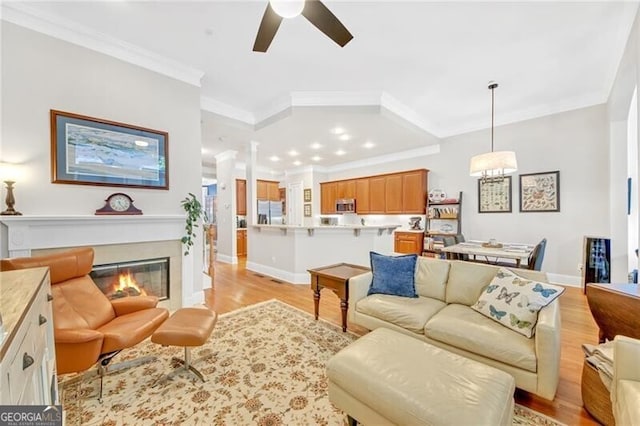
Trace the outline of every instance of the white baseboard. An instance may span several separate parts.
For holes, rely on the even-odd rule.
[[[562,275],[564,274],[546,273],[550,283],[557,284],[570,287],[575,287],[582,288],[582,279],[580,276]]]
[[[237,264],[238,260],[236,256],[230,256],[223,254],[217,253],[216,256],[216,260],[221,262],[224,263],[233,264]]]
[[[184,300],[182,306],[184,307],[188,307],[205,304],[204,303],[204,292],[202,291],[197,291],[187,298],[187,300]]]
[[[246,264],[246,269],[255,272],[269,276],[289,283],[307,285],[311,282],[307,272],[303,273],[294,273],[276,268],[264,265],[249,261]]]

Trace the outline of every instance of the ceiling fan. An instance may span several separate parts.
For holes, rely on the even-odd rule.
[[[270,45],[284,17],[285,18],[291,18],[301,14],[316,27],[340,46],[343,47],[354,37],[326,6],[319,0],[270,0],[263,16],[252,51],[261,52],[266,52]]]

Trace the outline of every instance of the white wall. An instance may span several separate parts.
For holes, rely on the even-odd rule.
[[[627,252],[629,240],[638,240],[638,230],[628,230],[628,219],[626,213],[626,177],[631,177],[637,183],[639,177],[637,171],[632,175],[627,174],[628,163],[634,161],[628,158],[628,147],[630,143],[637,146],[640,142],[637,132],[635,141],[628,141],[629,117],[630,110],[636,110],[636,123],[639,117],[638,97],[633,98],[634,92],[640,83],[640,43],[640,24],[637,16],[633,26],[607,102],[607,110],[610,129],[609,137],[611,154],[611,163],[609,180],[611,185],[612,202],[610,217],[610,231],[612,238],[612,282],[623,282],[627,281],[626,270],[630,264],[639,262],[635,256],[629,258]],[[623,179],[625,183],[624,192],[619,188]],[[636,105],[631,109],[631,102],[635,98]],[[623,199],[625,208],[620,208]],[[635,232],[634,236],[629,236],[629,232]],[[633,196],[638,197],[637,191]]]
[[[200,196],[201,172],[200,92],[198,88],[84,48],[2,21],[1,25],[2,73],[1,77],[2,97],[2,119],[0,161],[19,162],[25,165],[27,176],[16,183],[16,206],[24,215],[91,215],[104,204],[105,197],[114,192],[125,192],[133,198],[136,206],[146,214],[182,214],[181,200],[190,192]],[[160,190],[60,184],[51,184],[49,109],[55,109],[169,132],[169,190]],[[194,253],[200,253],[202,249],[202,238],[197,238]],[[202,256],[192,256],[198,265],[194,270],[202,270]],[[200,274],[196,274],[195,280],[201,280]],[[194,287],[202,289],[201,282]]]
[[[586,235],[609,235],[609,205],[608,124],[605,104],[496,127],[494,137],[496,150],[515,150],[519,165],[518,172],[512,176],[512,213],[479,214],[477,207],[477,179],[470,177],[468,171],[470,157],[490,150],[490,134],[488,129],[443,139],[438,154],[330,174],[327,180],[332,180],[421,168],[429,169],[429,188],[439,188],[451,195],[463,190],[463,205],[462,228],[467,239],[482,239],[495,238],[503,241],[535,243],[546,237],[548,241],[543,268],[555,281],[579,284],[578,265],[581,261],[582,237]],[[560,170],[561,211],[557,213],[519,213],[518,174]]]

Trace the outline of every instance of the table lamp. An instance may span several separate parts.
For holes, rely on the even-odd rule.
[[[7,206],[6,210],[0,212],[0,215],[23,215],[14,209],[15,200],[13,192],[13,186],[20,173],[20,167],[15,164],[0,162],[0,179],[6,184],[7,192],[5,201]]]

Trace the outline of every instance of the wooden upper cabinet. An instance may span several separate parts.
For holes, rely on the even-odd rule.
[[[320,184],[321,208],[321,214],[336,214],[337,182],[328,182]]]
[[[246,215],[247,206],[246,185],[246,180],[242,179],[236,179],[236,215]]]
[[[276,181],[257,180],[256,195],[257,200],[280,201],[280,194],[278,186],[280,184]]]
[[[257,180],[256,185],[256,199],[259,200],[268,200],[268,198],[267,181]]]
[[[403,213],[403,174],[394,174],[392,175],[387,175],[385,184],[386,204],[386,213],[397,214]]]
[[[415,171],[404,173],[402,175],[402,197],[403,213],[408,214],[425,214],[426,210],[427,188],[427,170],[415,170]]]
[[[361,214],[425,214],[427,194],[427,180],[428,170],[424,169],[366,177],[355,179],[321,183],[321,214],[336,214],[336,199],[356,199],[356,213]]]
[[[359,214],[366,214],[370,213],[370,209],[369,178],[365,178],[363,179],[357,179],[355,182],[356,190],[356,194],[355,198],[356,202],[356,212]]]
[[[356,199],[356,180],[347,180],[345,181],[337,181],[336,198],[339,199]]]
[[[274,181],[269,181],[267,185],[267,194],[268,200],[273,201],[280,201],[280,196],[279,183]]]
[[[386,178],[385,176],[369,177],[369,213],[374,214],[382,214],[386,213],[386,193],[385,188]]]

